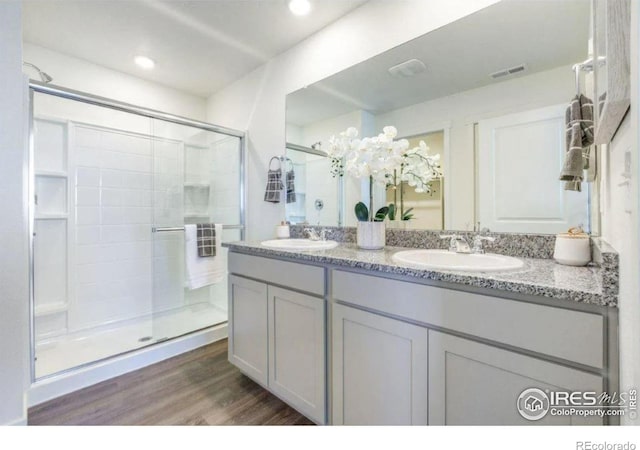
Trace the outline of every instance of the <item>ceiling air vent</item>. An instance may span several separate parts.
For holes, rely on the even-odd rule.
[[[500,70],[491,74],[490,75],[491,78],[495,79],[523,72],[527,69],[525,63],[520,65],[509,68]]]
[[[405,78],[410,77],[423,72],[426,70],[426,65],[421,61],[417,59],[412,59],[394,66],[388,69],[389,73],[394,77]]]

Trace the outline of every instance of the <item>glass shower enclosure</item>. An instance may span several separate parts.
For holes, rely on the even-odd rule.
[[[188,289],[184,229],[186,224],[205,223],[223,224],[222,242],[242,239],[244,235],[244,133],[49,85],[31,82],[32,123],[30,164],[31,176],[31,292],[33,381],[224,323],[227,319],[226,251],[222,248],[216,256],[220,276],[213,284],[197,289]]]

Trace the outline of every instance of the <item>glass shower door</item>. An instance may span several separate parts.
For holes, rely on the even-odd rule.
[[[149,344],[144,338],[152,334],[149,318],[152,308],[152,269],[150,227],[152,223],[151,193],[152,171],[151,118],[40,93],[34,93],[33,100],[33,234],[33,324],[34,380],[137,349]]]
[[[214,126],[194,122],[194,126],[177,124],[191,122],[175,117],[176,123],[152,118],[163,114],[99,99],[86,94],[32,87],[32,193],[30,209],[33,244],[30,252],[32,284],[31,292],[33,380],[90,364],[227,321],[226,250],[221,248],[214,260],[221,265],[219,278],[198,289],[189,289],[185,259],[184,226],[197,223],[216,223],[226,225],[220,240],[241,240],[241,157],[241,138],[211,131]]]
[[[185,238],[185,226],[201,223],[219,223],[227,226],[222,235],[216,237],[220,240],[240,240],[240,231],[228,225],[240,225],[240,138],[224,135],[203,129],[154,119],[153,161],[154,165],[153,197],[154,201],[153,250],[153,304],[152,325],[154,342],[166,340],[219,324],[227,322],[226,265],[226,249],[218,248],[216,256],[202,261],[219,275],[211,278],[204,286],[192,289],[188,279],[194,276],[193,265],[189,266]]]

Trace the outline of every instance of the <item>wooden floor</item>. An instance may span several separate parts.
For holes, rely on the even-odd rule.
[[[193,351],[64,396],[29,409],[28,425],[265,425],[313,424],[309,420],[291,408],[241,373],[227,361],[227,341],[223,340]]]

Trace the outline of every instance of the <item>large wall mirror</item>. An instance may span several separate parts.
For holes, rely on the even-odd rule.
[[[373,207],[378,208],[402,197],[403,210],[411,209],[412,218],[401,224],[406,228],[471,230],[486,227],[492,231],[548,233],[561,232],[576,224],[590,230],[589,198],[593,183],[583,182],[581,191],[567,191],[559,178],[565,155],[565,108],[576,94],[576,78],[571,66],[588,58],[591,29],[591,5],[589,0],[505,0],[287,95],[287,153],[296,171],[297,202],[287,205],[287,217],[294,223],[353,226],[357,222],[352,208],[360,200],[368,202],[368,182],[347,176],[334,178],[330,173],[330,161],[324,155],[331,137],[350,127],[355,127],[361,136],[375,136],[388,124],[397,128],[399,138],[407,138],[413,147],[424,140],[430,154],[439,155],[442,176],[432,181],[430,192],[416,193],[411,186],[401,184],[394,189],[376,186]],[[590,86],[589,75],[582,73],[582,88]],[[388,69],[401,65],[394,73]]]

